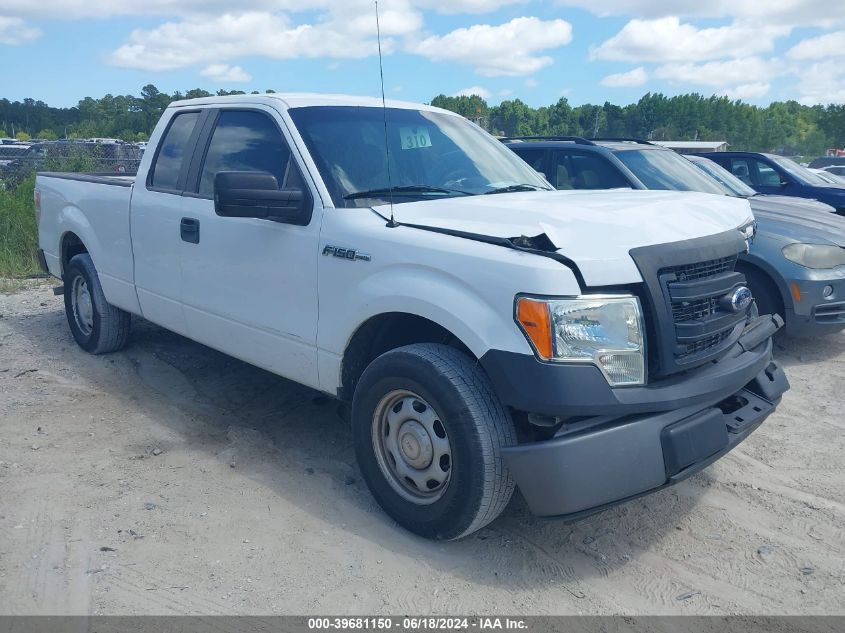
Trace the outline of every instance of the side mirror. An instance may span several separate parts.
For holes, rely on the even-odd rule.
[[[303,226],[310,222],[311,209],[308,203],[309,198],[303,189],[279,189],[278,182],[272,174],[265,172],[219,172],[215,175],[214,186],[214,194],[215,212],[220,216],[226,217],[266,219],[279,222]]]
[[[789,180],[788,180],[782,176],[781,175],[779,183],[779,186],[783,188],[791,184]]]

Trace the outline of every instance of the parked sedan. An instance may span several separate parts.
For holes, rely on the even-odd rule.
[[[749,152],[732,152],[705,153],[699,154],[714,161],[735,175],[747,185],[760,193],[781,195],[815,199],[833,206],[840,215],[845,215],[845,183],[837,184],[827,182],[817,174],[790,159],[772,154]]]
[[[821,169],[824,171],[839,177],[845,177],[845,165],[831,165],[833,166],[822,167]]]
[[[741,256],[736,268],[745,274],[761,313],[778,313],[785,319],[787,336],[815,335],[842,330],[845,326],[845,219],[836,215],[831,207],[812,200],[759,194],[711,161],[691,156],[695,164],[671,150],[644,141],[567,138],[530,141],[506,140],[506,145],[547,177],[559,189],[601,189],[621,187],[696,191],[747,198],[758,222],[757,233],[748,253]],[[697,169],[695,165],[713,166],[710,170]]]
[[[786,203],[766,199],[714,162],[704,157],[689,155],[688,159],[723,186],[727,194],[749,198],[758,224],[758,231],[751,249],[744,259],[755,267],[744,271],[762,312],[777,312],[785,317],[790,332],[794,335],[812,335],[825,331],[835,332],[845,328],[845,219],[832,214],[792,207]]]
[[[824,181],[831,184],[837,185],[845,183],[841,178],[823,169],[810,169],[808,170],[815,174]]]

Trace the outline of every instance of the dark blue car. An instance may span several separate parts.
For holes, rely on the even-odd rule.
[[[771,154],[750,152],[736,152],[731,151],[699,154],[719,164],[747,185],[760,193],[814,199],[833,206],[839,215],[845,215],[845,185],[837,185],[826,182],[816,174],[787,158]]]

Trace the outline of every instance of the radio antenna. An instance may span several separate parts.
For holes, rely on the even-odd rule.
[[[394,212],[393,208],[394,202],[391,176],[387,118],[387,113],[385,93],[382,55],[378,4],[378,0],[375,0],[375,5],[378,49],[381,91],[383,111],[384,133],[385,152],[390,206],[390,219],[387,226],[391,228],[398,226],[394,219]]]

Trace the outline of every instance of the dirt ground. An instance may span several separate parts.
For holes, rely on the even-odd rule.
[[[400,529],[380,511],[359,477],[347,428],[330,399],[139,320],[125,352],[96,358],[79,351],[68,332],[61,301],[46,284],[35,284],[0,297],[0,614],[492,614],[844,614],[845,604],[845,335],[777,346],[793,386],[777,412],[739,448],[702,473],[677,486],[571,525],[532,518],[519,498],[491,526],[457,543],[428,543]]]

